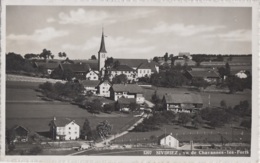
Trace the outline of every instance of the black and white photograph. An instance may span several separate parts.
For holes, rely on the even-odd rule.
[[[1,149],[6,157],[17,156],[70,156],[76,158],[80,156],[127,156],[134,159],[134,156],[180,158],[199,157],[237,158],[250,158],[257,155],[258,106],[257,102],[258,80],[257,69],[258,55],[257,46],[255,17],[256,9],[252,5],[220,6],[128,5],[78,5],[66,5],[49,3],[45,5],[15,4],[9,5],[7,1],[2,8],[5,16],[2,26],[3,45],[1,55],[1,75],[3,87],[1,113],[2,145]]]

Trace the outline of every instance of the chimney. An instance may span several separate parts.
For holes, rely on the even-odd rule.
[[[53,120],[56,121],[56,117],[54,115]]]
[[[169,134],[172,136],[172,133]]]

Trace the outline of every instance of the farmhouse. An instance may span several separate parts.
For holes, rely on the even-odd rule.
[[[216,71],[212,70],[199,70],[197,71],[186,71],[184,75],[190,80],[203,79],[209,83],[213,84],[217,84],[219,82],[220,78],[219,74]]]
[[[20,125],[16,125],[12,127],[9,131],[9,137],[12,137],[12,140],[10,141],[15,142],[27,142],[28,140],[29,130],[26,128]]]
[[[139,86],[136,84],[114,84],[111,89],[111,98],[112,98],[116,101],[120,98],[122,97],[127,98],[132,98],[136,100],[136,103],[141,104],[143,104],[145,99],[144,98],[143,93],[143,89]]]
[[[194,111],[195,110],[202,108],[203,104],[203,102],[201,97],[199,94],[185,93],[183,94],[168,94],[164,95],[163,100],[163,102],[165,110],[168,110],[176,112],[186,112],[190,113]]]
[[[80,134],[80,126],[77,124],[76,124],[74,120],[71,120],[67,118],[62,118],[56,119],[56,117],[54,117],[52,121],[49,123],[50,129],[50,133],[53,139],[56,140],[75,140],[79,138]]]
[[[105,80],[99,84],[98,87],[98,92],[99,96],[108,97],[110,97],[110,89],[112,85],[108,80]]]
[[[85,79],[86,77],[87,71],[88,73],[90,68],[88,64],[60,64],[60,67],[62,71],[64,71],[68,70],[73,72],[74,73],[76,78],[79,79]]]
[[[119,65],[115,67],[112,67],[110,71],[111,71],[111,78],[114,78],[115,76],[123,74],[127,76],[128,81],[136,81],[136,73],[135,73],[136,71],[132,68],[126,65]]]
[[[173,134],[171,133],[169,134],[164,134],[158,137],[158,144],[161,146],[173,148],[178,149],[179,145],[179,141],[171,135]]]
[[[120,111],[130,111],[130,107],[129,107],[131,103],[136,103],[136,100],[133,98],[119,98],[117,102],[119,104],[120,108],[119,112]]]
[[[100,82],[97,80],[83,80],[79,82],[84,86],[85,90],[85,94],[88,92],[92,92],[95,96],[97,93],[97,88]]]
[[[91,71],[87,72],[86,77],[87,80],[97,80],[95,81],[99,80],[99,75],[98,71],[90,70]]]
[[[59,63],[53,62],[34,62],[34,67],[38,68],[42,68],[46,74],[47,73],[49,76],[53,71],[53,70],[59,67]]]

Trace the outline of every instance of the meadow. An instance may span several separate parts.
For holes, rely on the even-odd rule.
[[[39,83],[19,82],[9,82],[8,80],[6,87],[6,127],[9,128],[16,124],[26,126],[30,131],[41,132],[50,130],[48,125],[55,115],[56,118],[69,118],[74,120],[82,127],[84,122],[86,118],[89,120],[91,128],[94,129],[99,122],[106,120],[113,126],[112,134],[119,132],[127,127],[132,123],[137,119],[130,114],[116,113],[110,114],[102,113],[98,115],[92,114],[76,105],[73,105],[69,103],[56,101],[52,102],[41,100],[41,92],[37,92],[33,89],[37,88]]]

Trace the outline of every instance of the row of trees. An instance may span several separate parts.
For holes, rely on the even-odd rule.
[[[82,94],[83,91],[84,93],[84,88],[82,84],[78,83],[70,82],[63,83],[59,82],[57,82],[54,84],[53,84],[49,82],[45,82],[45,83],[39,85],[39,87],[44,95],[48,97],[49,98],[53,99],[58,100],[72,101],[78,98],[79,98],[80,94]]]

